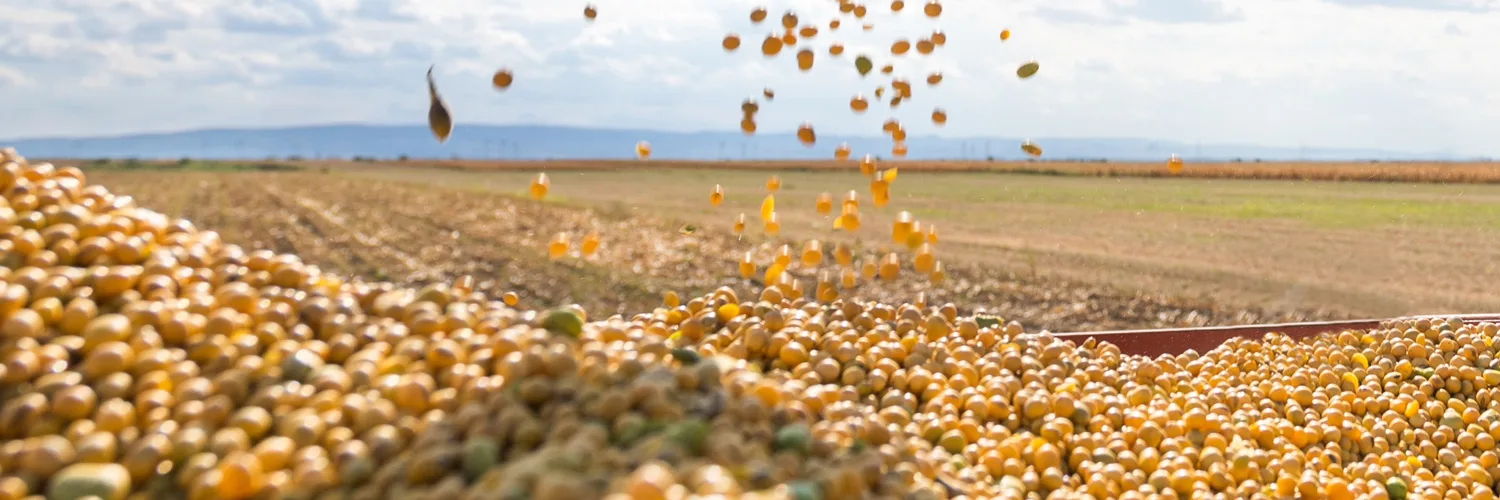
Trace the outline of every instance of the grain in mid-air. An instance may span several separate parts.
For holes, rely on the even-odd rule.
[[[809,48],[804,48],[797,53],[796,58],[799,69],[805,72],[810,71],[814,65],[815,53]]]
[[[868,110],[869,104],[868,100],[861,94],[853,97],[850,101],[850,109],[857,113],[862,113]]]
[[[494,73],[492,77],[492,84],[496,89],[503,90],[508,88],[512,85],[514,78],[513,74],[510,69],[502,68]]]
[[[788,11],[781,17],[781,23],[783,27],[789,30],[797,27],[799,20],[797,15],[793,11]]]
[[[799,128],[797,132],[797,136],[799,140],[804,146],[811,147],[816,143],[816,137],[813,127],[810,123],[804,122]]]
[[[781,38],[773,35],[767,35],[762,44],[761,51],[764,56],[769,57],[773,57],[779,54],[785,44]]]
[[[1027,155],[1034,157],[1038,157],[1042,155],[1042,150],[1039,145],[1030,140],[1027,140],[1022,143],[1021,148]]]
[[[930,0],[924,7],[923,11],[928,17],[935,18],[941,15],[943,8],[938,0]]]
[[[537,200],[541,200],[548,194],[550,187],[550,181],[548,177],[545,173],[540,173],[532,180],[528,191],[531,198]]]

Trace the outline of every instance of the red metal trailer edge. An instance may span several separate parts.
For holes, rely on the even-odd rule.
[[[1475,314],[1471,315],[1424,315],[1382,319],[1249,325],[1219,326],[1209,327],[1060,333],[1053,336],[1081,343],[1090,338],[1116,345],[1123,354],[1153,356],[1164,354],[1178,355],[1190,349],[1203,353],[1234,337],[1258,338],[1268,333],[1280,333],[1296,339],[1311,337],[1323,333],[1350,330],[1366,330],[1375,329],[1388,322],[1426,318],[1444,319],[1457,318],[1468,324],[1491,322],[1500,323],[1500,314]]]

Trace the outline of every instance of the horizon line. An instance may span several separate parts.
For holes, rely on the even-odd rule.
[[[0,138],[0,144],[33,141],[102,140],[178,135],[206,132],[258,132],[284,130],[347,127],[372,128],[403,128],[407,127],[426,128],[426,124],[416,123],[327,122],[323,123],[253,127],[208,127],[93,135],[70,135]],[[1353,151],[1405,155],[1418,155],[1457,156],[1446,152],[1421,152],[1352,147],[1296,146],[1281,146],[1241,143],[1220,143],[1146,137],[1112,136],[1036,136],[1030,140],[1066,140],[1168,142],[1197,147],[1242,147],[1290,150]],[[472,123],[468,127],[514,128],[545,128],[625,132],[639,132],[681,135],[738,133],[738,130],[722,129],[674,130],[646,128],[625,128],[585,125],[554,124]],[[995,136],[972,136],[950,137],[932,134],[911,137],[956,141],[979,140],[1027,140],[1027,138]],[[851,135],[831,134],[831,137],[882,139],[880,135]],[[758,132],[754,135],[795,135],[794,128],[783,131]]]

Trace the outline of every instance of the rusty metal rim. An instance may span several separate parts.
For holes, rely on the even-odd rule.
[[[1219,326],[1186,328],[1149,329],[1084,332],[1073,332],[1053,334],[1058,338],[1080,341],[1090,338],[1115,344],[1125,354],[1154,356],[1164,354],[1179,354],[1191,349],[1201,352],[1211,349],[1234,337],[1259,337],[1269,333],[1280,333],[1298,339],[1311,337],[1322,333],[1374,329],[1391,322],[1428,318],[1445,319],[1456,318],[1467,324],[1487,322],[1500,322],[1500,314],[1470,314],[1466,315],[1419,315],[1380,319]]]
[[[1255,331],[1266,333],[1312,328],[1324,331],[1339,331],[1347,329],[1361,329],[1365,325],[1378,325],[1388,322],[1424,319],[1440,319],[1457,318],[1469,324],[1487,322],[1500,322],[1500,313],[1492,314],[1448,315],[1419,315],[1380,319],[1345,320],[1337,321],[1211,326],[1200,327],[1095,331],[1085,331],[1061,333],[1053,333],[1057,337],[1063,337],[1176,333],[1202,333],[1228,331]]]

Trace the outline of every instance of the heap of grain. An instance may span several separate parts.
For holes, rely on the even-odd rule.
[[[1500,380],[1495,325],[1422,320],[1294,342],[1282,336],[1232,341],[1208,353],[1151,359],[1124,355],[1107,343],[1074,345],[993,317],[961,315],[954,305],[808,301],[775,286],[745,299],[726,289],[637,315],[589,322],[579,307],[523,312],[457,284],[410,290],[383,284],[342,281],[288,255],[243,251],[212,233],[133,205],[130,199],[84,183],[79,170],[29,163],[7,150],[0,177],[0,485],[0,498],[599,498],[681,498],[715,494],[748,498],[1030,498],[1088,494],[1098,497],[1355,497],[1490,498],[1500,470],[1500,411],[1491,408]]]

